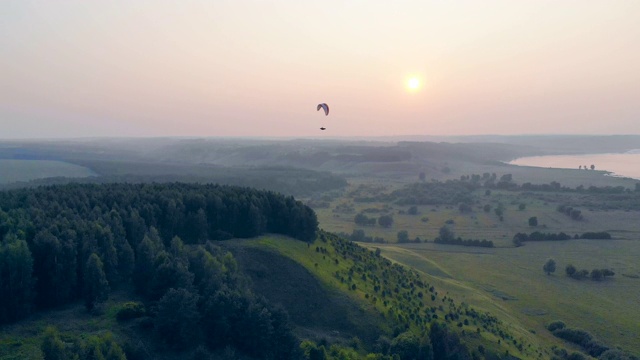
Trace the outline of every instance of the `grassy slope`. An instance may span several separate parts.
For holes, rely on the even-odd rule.
[[[284,242],[293,257],[307,263],[313,259],[314,248],[308,248],[304,243],[279,238],[270,237],[250,242],[243,240],[224,242],[223,246],[233,253],[242,271],[249,275],[252,281],[252,287],[255,292],[264,296],[273,303],[280,304],[286,308],[291,320],[295,323],[300,336],[318,341],[322,338],[343,341],[358,337],[369,343],[375,341],[380,331],[388,330],[382,319],[371,313],[371,309],[361,306],[338,288],[326,286],[310,271],[299,263],[274,251],[272,247],[274,243]],[[315,273],[323,273],[322,268],[313,266]]]
[[[138,335],[134,326],[134,322],[120,323],[116,320],[116,314],[123,303],[133,299],[138,300],[132,293],[130,289],[121,289],[111,293],[109,299],[104,306],[103,313],[99,315],[92,315],[86,311],[84,304],[80,301],[56,309],[38,312],[15,324],[3,325],[0,329],[0,360],[35,359],[43,359],[40,349],[44,332],[47,326],[54,326],[61,332],[63,340],[67,337],[78,337],[87,338],[94,335],[101,335],[108,331],[112,333],[117,341],[122,344],[124,339],[137,339]]]
[[[391,319],[388,313],[391,308],[396,310],[409,305],[390,302],[391,306],[387,307],[379,301],[374,304],[371,299],[374,293],[372,284],[354,275],[352,282],[342,284],[334,275],[336,270],[344,271],[358,264],[352,261],[346,261],[341,257],[336,255],[335,250],[330,244],[317,241],[308,248],[306,244],[292,240],[269,237],[253,240],[253,246],[260,246],[270,248],[302,265],[319,279],[324,287],[331,290],[339,290],[348,294],[350,298],[361,304],[361,314],[354,313],[353,321],[360,322],[367,316],[375,316],[384,313],[387,319]],[[479,339],[475,334],[476,328],[481,325],[476,323],[475,320],[463,315],[459,321],[470,320],[470,325],[462,327],[466,332],[465,342],[473,349],[481,343],[488,348],[501,353],[507,350],[512,354],[526,358],[535,358],[537,355],[536,351],[540,351],[544,357],[548,356],[546,343],[542,342],[527,329],[519,324],[514,318],[510,318],[506,315],[500,318],[510,320],[499,325],[500,329],[511,334],[519,342],[525,344],[525,351],[521,353],[513,346],[512,339],[507,341],[503,340],[498,346],[498,336],[488,331],[482,331]],[[444,310],[447,310],[447,303],[443,299],[443,294],[447,294],[449,289],[440,292],[440,286],[445,284],[438,278],[425,277],[419,274],[420,278],[430,281],[432,285],[436,285],[436,290],[439,294],[434,302],[429,297],[429,293],[425,290],[424,304],[428,307],[444,305]],[[317,246],[328,248],[328,253],[324,255],[313,250]],[[469,303],[467,299],[459,297],[454,296],[455,301]],[[349,287],[351,283],[356,284],[357,291],[350,291]],[[437,310],[440,319],[444,318],[445,311]],[[337,256],[340,261],[339,265],[335,264],[334,260]],[[456,329],[455,321],[451,326]],[[367,300],[367,294],[372,294]]]

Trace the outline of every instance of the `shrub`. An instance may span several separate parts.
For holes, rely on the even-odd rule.
[[[559,329],[564,329],[566,326],[564,322],[562,321],[557,320],[550,323],[547,327],[548,330],[552,332]]]
[[[125,302],[122,306],[116,315],[117,320],[124,321],[132,319],[141,317],[146,315],[146,310],[143,304],[138,302]]]

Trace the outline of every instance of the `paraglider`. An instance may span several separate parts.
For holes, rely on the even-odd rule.
[[[329,106],[325,103],[321,103],[317,105],[317,111],[320,111],[318,110],[323,109],[326,117],[329,113]]]
[[[323,109],[326,117],[329,113],[329,106],[325,103],[321,103],[317,105],[317,111],[320,111],[320,109]],[[319,129],[325,131],[326,129],[326,128],[324,126]]]

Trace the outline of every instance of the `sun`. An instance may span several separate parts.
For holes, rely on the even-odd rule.
[[[421,87],[421,83],[419,78],[415,77],[411,77],[407,82],[407,88],[412,91],[416,91],[417,90]]]

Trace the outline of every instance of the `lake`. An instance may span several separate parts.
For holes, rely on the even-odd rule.
[[[631,178],[640,179],[640,149],[622,153],[595,154],[575,155],[563,155],[543,156],[527,157],[516,159],[509,163],[515,165],[554,168],[577,169],[581,166],[590,168],[593,164],[596,170],[602,170],[611,172],[613,176],[629,177]]]

